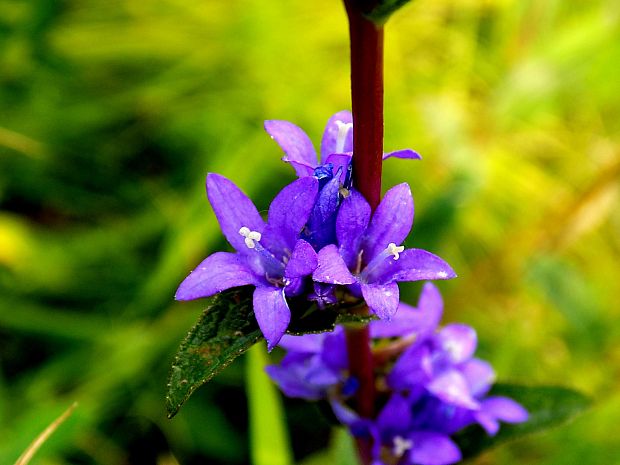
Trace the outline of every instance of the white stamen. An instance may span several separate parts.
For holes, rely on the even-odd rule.
[[[339,120],[334,121],[338,127],[338,131],[336,143],[335,153],[342,153],[344,149],[345,144],[347,135],[349,131],[353,126],[353,123],[345,123]]]
[[[396,436],[393,440],[393,453],[396,457],[400,458],[409,450],[413,447],[413,442],[400,436]]]
[[[403,252],[406,248],[403,246],[398,246],[397,247],[395,243],[390,243],[387,248],[386,250],[389,254],[394,256],[394,260],[398,260],[400,255],[399,254]]]
[[[239,234],[245,238],[244,242],[248,248],[253,249],[256,247],[255,241],[257,242],[261,240],[261,233],[256,231],[251,231],[248,227],[244,226],[239,230]]]

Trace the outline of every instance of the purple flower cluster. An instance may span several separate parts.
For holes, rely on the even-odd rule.
[[[357,386],[356,380],[349,376],[344,333],[341,329],[328,334],[313,334],[301,336],[284,336],[279,344],[287,351],[281,363],[267,368],[269,375],[288,396],[313,400],[324,399],[329,401],[336,416],[357,437],[372,439],[374,464],[402,464],[441,465],[455,463],[461,459],[461,452],[450,436],[471,424],[479,424],[491,435],[497,434],[500,422],[517,423],[527,420],[528,414],[519,404],[508,398],[487,395],[495,376],[491,367],[487,362],[473,357],[477,342],[475,330],[463,324],[451,324],[439,329],[437,328],[443,309],[441,295],[434,285],[426,282],[416,308],[400,303],[392,321],[378,320],[370,323],[375,363],[378,412],[375,418],[362,418],[347,405]]]
[[[527,411],[509,398],[487,396],[495,375],[489,364],[473,356],[477,343],[476,332],[468,326],[454,323],[438,329],[444,305],[436,286],[426,282],[416,309],[399,301],[399,281],[440,280],[456,277],[448,263],[424,249],[406,249],[402,244],[412,228],[415,207],[409,186],[403,183],[389,189],[374,212],[352,183],[352,115],[345,110],[330,117],[324,132],[318,157],[312,142],[301,129],[287,121],[265,121],[265,129],[284,151],[283,160],[293,166],[299,178],[280,191],[272,202],[265,221],[252,202],[233,182],[217,174],[207,175],[207,194],[223,233],[236,252],[216,252],[205,259],[179,286],[175,298],[185,300],[207,297],[237,286],[254,286],[253,301],[254,315],[271,351],[278,344],[287,351],[280,364],[266,370],[287,396],[329,401],[337,418],[357,437],[371,440],[373,465],[390,464],[447,465],[461,460],[461,452],[450,436],[465,427],[476,423],[493,436],[498,430],[500,421],[515,423],[527,420]],[[311,311],[335,312],[364,303],[377,318],[369,324],[377,397],[374,418],[361,417],[349,404],[358,387],[358,380],[350,374],[345,335],[341,326],[327,334],[285,335],[294,314],[303,315]],[[421,157],[410,149],[385,154],[383,158],[394,157],[416,159]]]
[[[352,130],[351,113],[342,111],[329,118],[321,143],[321,161],[317,160],[315,149],[306,134],[296,126],[286,121],[266,121],[265,127],[270,136],[277,141],[285,153],[283,160],[293,165],[300,178],[287,186],[277,195],[271,204],[265,221],[249,198],[227,178],[212,173],[207,176],[207,194],[223,233],[236,252],[216,252],[205,259],[180,285],[175,296],[177,300],[188,300],[211,296],[229,288],[249,285],[254,286],[253,307],[258,324],[271,350],[285,334],[291,320],[290,297],[304,297],[322,311],[338,311],[339,303],[364,299],[371,311],[381,319],[391,320],[399,305],[399,290],[396,282],[452,278],[456,274],[444,260],[422,249],[406,249],[401,245],[411,229],[414,211],[411,192],[407,184],[401,184],[389,190],[374,214],[362,195],[351,185],[350,172]],[[418,154],[410,149],[385,154],[384,157],[419,158]]]

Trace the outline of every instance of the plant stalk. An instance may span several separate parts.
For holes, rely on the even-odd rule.
[[[353,185],[366,199],[374,212],[380,201],[383,143],[383,27],[375,24],[363,16],[361,0],[344,0],[349,22],[351,66],[351,87],[353,122]],[[360,382],[355,401],[355,408],[362,418],[375,418],[375,384],[370,333],[368,325],[346,328],[346,341],[350,374]],[[357,438],[358,454],[363,465],[371,464],[372,440]]]

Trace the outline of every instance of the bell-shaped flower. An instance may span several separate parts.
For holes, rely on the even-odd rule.
[[[336,401],[331,403],[334,413],[340,422],[348,426],[351,433],[356,437],[371,439],[373,446],[371,452],[374,465],[380,465],[396,463],[404,465],[448,465],[460,461],[462,457],[460,450],[454,441],[445,433],[426,427],[416,427],[414,420],[413,406],[410,399],[399,393],[391,395],[374,420],[359,417],[356,413],[344,404]]]
[[[266,367],[266,372],[287,396],[312,400],[326,398],[329,389],[335,385],[346,381],[345,373],[348,364],[344,332],[341,327],[337,327],[332,333],[308,334],[302,336],[284,335],[280,341],[279,346],[286,349],[287,353],[279,365],[271,365]]]
[[[313,176],[299,179],[284,188],[272,202],[265,222],[250,199],[229,180],[221,175],[210,173],[207,177],[207,194],[223,233],[231,245],[236,249],[236,253],[216,252],[205,259],[180,285],[175,296],[176,300],[189,300],[211,296],[229,288],[248,285],[256,286],[253,296],[253,307],[258,324],[266,339],[270,350],[276,345],[288,327],[291,317],[286,297],[299,294],[303,289],[303,278],[311,274],[317,265],[317,254],[309,243],[299,238],[313,208],[318,191],[318,181]]]
[[[266,120],[264,126],[266,131],[280,146],[285,154],[282,160],[292,165],[299,177],[317,175],[317,169],[321,174],[321,167],[330,164],[334,174],[342,167],[341,176],[346,176],[353,152],[353,125],[351,112],[344,110],[333,115],[328,121],[322,137],[320,149],[320,157],[318,157],[312,142],[303,130],[291,122],[279,120]],[[409,159],[421,159],[420,155],[411,148],[387,153],[382,156],[384,160],[391,157]]]
[[[500,427],[500,421],[506,423],[520,423],[526,421],[529,416],[527,410],[517,402],[507,397],[501,396],[486,396],[495,379],[495,374],[491,366],[485,361],[473,357],[458,368],[463,376],[469,389],[468,395],[476,401],[475,407],[448,402],[438,397],[428,402],[424,408],[420,410],[420,416],[424,417],[427,425],[449,434],[453,434],[470,425],[477,423],[484,428],[488,435],[493,436],[497,433]]]
[[[464,324],[450,324],[441,329],[438,333],[419,338],[401,355],[392,368],[386,380],[391,388],[397,390],[407,390],[420,388],[441,401],[452,406],[473,410],[478,410],[481,406],[476,396],[489,386],[493,380],[477,363],[477,359],[472,358],[476,348],[477,338],[474,329]]]
[[[355,294],[362,295],[371,311],[382,319],[391,319],[399,305],[399,290],[397,282],[406,281],[449,279],[456,276],[453,270],[444,260],[429,252],[419,249],[406,249],[401,245],[412,227],[414,211],[412,195],[408,185],[404,183],[392,188],[388,191],[372,216],[370,207],[362,195],[353,189],[341,203],[336,220],[336,236],[338,245],[332,244],[323,247],[318,253],[318,266],[312,275],[315,281],[330,284],[345,285]]]

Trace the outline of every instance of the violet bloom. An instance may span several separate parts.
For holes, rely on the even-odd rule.
[[[317,264],[316,252],[309,243],[298,238],[310,215],[318,192],[318,181],[312,177],[302,178],[285,187],[272,202],[268,212],[268,219],[266,224],[250,199],[229,180],[222,176],[211,173],[207,177],[207,194],[224,235],[232,246],[236,249],[236,253],[216,252],[205,259],[180,285],[175,296],[176,300],[189,300],[211,296],[229,288],[248,285],[256,286],[253,296],[253,307],[258,324],[266,339],[270,350],[276,345],[288,327],[291,316],[286,297],[297,295],[303,291],[303,277],[310,275]]]
[[[341,327],[337,327],[332,333],[308,334],[301,336],[284,335],[278,345],[288,351],[279,365],[266,366],[266,371],[273,381],[277,383],[281,390],[289,397],[302,398],[309,400],[317,400],[327,398],[329,389],[347,381],[346,372],[348,364],[344,332]]]
[[[315,400],[327,398],[330,390],[348,396],[357,386],[359,382],[348,375],[348,363],[344,331],[339,325],[332,333],[308,334],[302,336],[284,335],[278,345],[286,350],[286,355],[279,365],[268,366],[265,371],[287,396]],[[391,323],[382,320],[370,321],[370,330],[373,339],[415,336],[420,337],[436,327],[435,319],[441,315],[428,299],[433,296],[426,290],[420,299],[419,309],[400,302],[398,311]],[[315,283],[315,292],[318,286],[327,286]]]
[[[461,460],[462,456],[459,448],[446,433],[426,428],[418,428],[414,426],[415,415],[410,400],[402,394],[396,393],[391,395],[387,402],[374,420],[361,418],[344,404],[337,402],[332,402],[332,407],[336,416],[343,424],[347,425],[352,435],[356,437],[371,439],[373,444],[372,453],[373,465],[380,465],[397,463],[401,465],[447,465],[455,463]]]
[[[499,422],[516,423],[526,421],[528,417],[527,411],[512,399],[498,396],[486,397],[495,379],[495,374],[492,368],[487,362],[473,357],[477,343],[477,337],[474,329],[464,324],[449,324],[437,332],[429,327],[426,331],[418,333],[418,337],[398,359],[385,379],[392,390],[399,392],[411,392],[411,398],[417,401],[416,426],[430,428],[450,435],[473,423],[479,423],[491,435],[496,434],[499,428]],[[431,283],[427,283],[420,299],[419,307],[431,306],[426,312],[436,316],[434,320],[438,321],[441,315],[443,303],[439,292]]]
[[[389,387],[397,391],[417,390],[420,394],[425,392],[454,407],[476,410],[480,408],[478,398],[486,392],[494,380],[494,375],[491,368],[486,362],[473,358],[477,343],[477,336],[474,329],[464,324],[448,324],[436,333],[436,326],[440,319],[443,311],[443,301],[439,292],[433,284],[427,282],[420,297],[419,307],[430,307],[425,311],[435,316],[432,322],[396,361],[386,379]]]
[[[320,250],[318,256],[318,266],[312,275],[315,281],[329,284],[346,285],[353,294],[362,295],[371,311],[380,318],[389,320],[397,310],[399,302],[399,290],[397,282],[406,281],[449,279],[456,276],[453,270],[444,260],[429,252],[419,249],[406,249],[401,245],[412,227],[414,212],[412,195],[408,185],[404,183],[392,188],[388,191],[372,216],[370,207],[361,194],[354,190],[342,202],[336,218],[336,236],[338,245],[330,244]]]
[[[277,120],[267,120],[264,124],[265,130],[280,146],[286,155],[281,159],[292,165],[299,177],[316,175],[318,168],[320,176],[323,165],[330,165],[335,175],[342,167],[341,176],[346,176],[353,152],[352,116],[349,111],[344,110],[333,115],[328,121],[322,136],[319,159],[311,141],[304,131],[294,124],[287,121]],[[391,157],[409,159],[421,159],[420,154],[410,149],[406,149],[383,154],[383,160]]]
[[[484,428],[488,435],[493,436],[499,431],[500,421],[506,423],[521,423],[527,421],[529,416],[527,410],[514,400],[503,396],[487,396],[495,378],[495,374],[491,366],[485,361],[473,358],[459,368],[465,379],[470,396],[476,400],[477,407],[466,407],[443,401],[438,396],[427,400],[424,406],[418,410],[420,419],[426,425],[448,434],[452,434],[470,425],[477,423]]]

